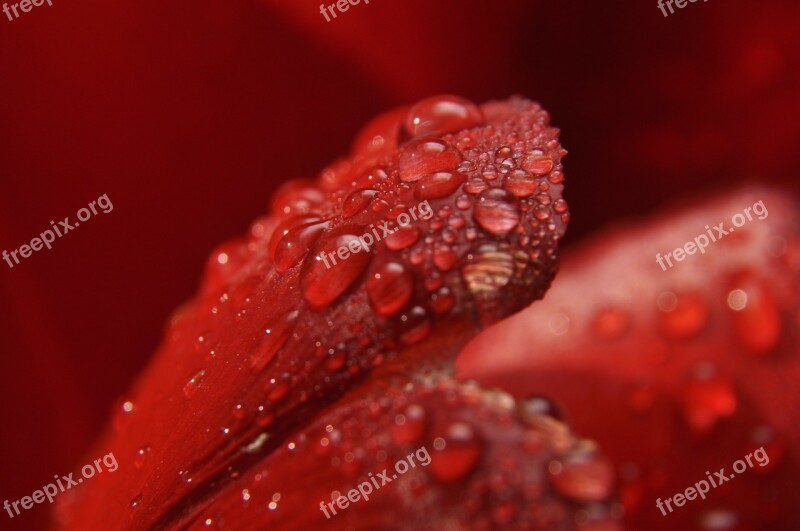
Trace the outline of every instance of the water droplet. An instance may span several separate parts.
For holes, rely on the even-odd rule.
[[[438,314],[443,314],[449,311],[453,307],[454,301],[454,297],[449,288],[443,287],[438,292],[431,295],[430,300],[430,307]]]
[[[445,483],[460,481],[469,475],[477,465],[481,452],[481,442],[473,427],[463,422],[454,422],[447,427],[441,437],[437,437],[434,444],[434,451],[429,467],[431,475],[440,482]]]
[[[543,415],[550,417],[564,423],[564,415],[560,408],[550,399],[545,396],[534,395],[518,401],[516,405],[518,415],[526,424],[533,425],[537,425],[537,417]]]
[[[355,138],[351,151],[355,154],[362,154],[369,157],[374,157],[391,154],[396,149],[401,125],[408,112],[408,107],[399,107],[386,112],[379,115],[364,125]]]
[[[456,200],[456,207],[462,210],[470,209],[473,203],[471,198],[467,195],[459,195]]]
[[[753,275],[748,273],[742,273],[735,276],[732,282],[734,288],[728,294],[727,301],[734,334],[745,349],[749,352],[756,355],[763,355],[773,350],[779,341],[781,332],[781,316],[775,298],[767,286]]]
[[[675,339],[685,339],[694,336],[702,331],[706,326],[709,315],[709,308],[704,298],[698,293],[685,293],[677,295],[671,292],[664,292],[658,296],[657,303],[659,311],[659,323],[661,331],[668,337]]]
[[[275,412],[271,408],[260,405],[257,409],[256,419],[255,420],[257,425],[261,427],[266,427],[271,424],[275,417]]]
[[[435,138],[424,138],[410,142],[400,154],[398,162],[399,176],[402,182],[415,182],[432,173],[444,171],[454,171],[461,161],[461,155],[452,147],[443,141]]]
[[[146,462],[151,450],[150,446],[143,446],[137,451],[134,457],[134,464],[137,469],[141,469]]]
[[[504,188],[516,197],[522,198],[531,196],[537,189],[537,183],[532,177],[523,170],[514,170],[507,175],[504,181]]]
[[[274,252],[275,267],[278,272],[283,272],[297,265],[306,255],[310,247],[317,239],[323,231],[327,229],[330,225],[329,221],[322,222],[313,222],[297,226],[289,230],[285,236],[278,243]]]
[[[132,510],[139,508],[142,504],[143,496],[142,494],[139,494],[133,498],[129,504],[129,508]]]
[[[347,219],[367,210],[375,198],[378,194],[378,190],[368,189],[361,189],[353,192],[348,195],[343,202],[342,207],[342,214],[343,218]]]
[[[427,312],[421,306],[415,306],[409,311],[403,314],[399,320],[401,332],[399,337],[401,342],[405,344],[412,344],[422,340],[429,334],[431,325],[430,320],[427,316]]]
[[[519,224],[520,216],[518,209],[512,202],[511,195],[505,190],[498,188],[492,188],[482,192],[478,203],[473,210],[473,215],[477,222],[486,230],[495,235],[501,236],[507,234]]]
[[[291,388],[289,376],[285,375],[279,380],[272,379],[267,387],[267,400],[273,403],[279,402],[287,397]]]
[[[718,372],[716,368],[709,363],[700,363],[693,368],[689,383],[684,387],[682,395],[684,415],[688,424],[697,431],[707,431],[716,425],[722,418],[731,416],[735,412],[737,405],[736,395],[729,379]]]
[[[341,369],[345,364],[347,360],[347,351],[343,348],[339,348],[335,349],[331,349],[328,354],[324,361],[325,365],[329,370],[334,371]]]
[[[353,227],[342,227],[322,236],[314,248],[312,257],[304,263],[301,273],[301,282],[304,298],[313,309],[320,309],[329,305],[354,284],[370,263],[372,257],[367,246],[356,235],[364,232]]]
[[[259,371],[266,367],[276,354],[285,344],[294,328],[296,319],[299,313],[295,310],[286,314],[279,316],[276,321],[265,328],[263,334],[256,338],[257,345],[250,359],[251,366],[254,370]]]
[[[453,250],[448,246],[441,245],[436,247],[433,253],[433,263],[442,271],[448,271],[454,267],[457,260],[457,256]]]
[[[192,398],[196,392],[201,383],[202,379],[205,374],[205,370],[200,370],[184,385],[183,389],[183,393],[186,398]]]
[[[369,277],[367,283],[367,290],[372,307],[378,315],[385,316],[392,315],[404,307],[412,296],[414,284],[412,275],[402,264],[395,262],[386,262],[375,269]]]
[[[548,471],[551,483],[557,492],[572,500],[580,502],[598,502],[604,500],[610,495],[614,481],[614,473],[611,463],[591,450],[585,451],[581,450],[564,458],[552,461],[548,467]]]
[[[599,310],[595,316],[592,323],[592,329],[595,334],[600,337],[607,340],[612,340],[621,337],[628,328],[630,324],[630,317],[628,313],[616,307],[607,307]]]
[[[418,241],[420,234],[420,230],[415,227],[407,227],[405,228],[401,228],[384,239],[387,248],[391,250],[400,250],[409,247]]]
[[[233,410],[233,414],[236,419],[241,420],[245,418],[246,414],[246,410],[243,404],[239,403],[234,406]]]
[[[399,445],[412,444],[420,441],[425,432],[426,426],[426,415],[423,407],[415,404],[406,407],[404,413],[396,415],[394,424],[391,429],[391,435],[394,442]]]
[[[267,246],[268,254],[271,259],[274,259],[276,249],[285,236],[294,228],[318,222],[320,222],[320,218],[315,215],[305,215],[292,217],[281,222],[275,229],[270,238],[270,240]]]
[[[412,138],[428,135],[439,135],[453,133],[474,127],[482,123],[484,119],[480,109],[473,103],[461,97],[450,95],[444,95],[424,99],[413,106],[407,114],[404,125],[408,135]]]
[[[192,483],[193,479],[191,476],[190,472],[187,470],[183,470],[179,471],[179,476],[181,480],[182,480],[184,484],[189,485]]]
[[[414,198],[421,200],[437,199],[450,196],[459,188],[466,178],[462,173],[455,171],[445,171],[429,174],[423,177],[416,183],[414,191]]]
[[[475,295],[496,292],[508,284],[514,275],[515,267],[513,256],[495,244],[484,244],[467,254],[467,263],[461,268],[462,277],[471,293]]]
[[[544,176],[551,172],[553,168],[553,160],[548,156],[535,152],[525,156],[522,160],[522,164],[521,165],[523,169],[537,176]]]

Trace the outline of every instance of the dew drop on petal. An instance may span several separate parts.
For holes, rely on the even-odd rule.
[[[145,464],[149,455],[151,450],[150,447],[145,445],[137,450],[134,456],[134,464],[137,469],[141,469]]]
[[[274,252],[275,267],[278,272],[283,272],[297,265],[305,256],[308,252],[309,248],[324,230],[331,226],[329,221],[322,222],[313,222],[297,226],[289,230],[285,236],[278,243]]]
[[[385,316],[392,315],[400,310],[410,299],[413,292],[414,284],[412,274],[399,262],[386,262],[375,269],[370,275],[367,282],[367,291],[371,305],[377,315]]]
[[[195,394],[198,389],[205,374],[205,370],[200,370],[184,385],[183,389],[183,393],[186,398],[192,398]]]
[[[399,176],[402,182],[415,182],[430,174],[437,172],[455,170],[462,159],[460,153],[443,141],[435,138],[424,138],[410,142],[405,146],[399,156],[398,164]]]
[[[296,319],[299,312],[296,310],[280,316],[272,323],[263,329],[263,334],[258,337],[256,346],[250,360],[251,366],[254,370],[259,371],[266,367],[276,354],[285,344],[294,328]]]
[[[399,445],[411,444],[418,443],[422,438],[425,432],[426,426],[426,416],[424,408],[416,404],[412,404],[405,409],[402,414],[396,415],[394,423],[391,429],[392,440]]]
[[[313,254],[303,265],[300,277],[304,298],[313,309],[320,309],[327,307],[356,282],[370,263],[372,256],[367,248],[359,238],[363,231],[347,228],[343,228],[322,236],[313,250]],[[342,249],[347,249],[347,252],[337,253]],[[354,248],[359,252],[352,252]]]
[[[548,466],[548,470],[550,481],[557,492],[573,501],[582,502],[597,502],[606,499],[611,493],[614,482],[614,473],[611,463],[593,451],[579,451],[575,453],[551,462]]]
[[[481,454],[481,442],[478,435],[472,426],[463,422],[454,422],[448,426],[440,436],[435,438],[440,442],[434,445],[434,449],[429,466],[431,475],[438,481],[442,483],[449,483],[462,480],[466,477],[475,469]]]
[[[387,236],[384,241],[388,249],[393,250],[400,250],[409,247],[418,241],[420,234],[420,230],[416,227],[407,227],[405,228],[401,228],[392,234]],[[379,234],[382,232],[380,229]]]
[[[479,200],[473,211],[473,216],[480,226],[489,232],[495,235],[503,235],[507,234],[518,225],[520,219],[520,215],[517,207],[513,204],[511,194],[504,190],[499,188],[491,188],[482,192]]]
[[[482,113],[477,105],[464,98],[452,95],[442,95],[425,99],[417,103],[409,110],[404,123],[406,133],[413,138],[428,135],[439,135],[453,133],[480,125],[484,120]]]
[[[414,198],[421,200],[437,199],[447,197],[455,193],[465,180],[465,176],[461,173],[456,171],[443,171],[426,175],[417,182],[414,189]]]

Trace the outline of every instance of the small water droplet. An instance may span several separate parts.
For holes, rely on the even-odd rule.
[[[347,360],[347,351],[343,348],[337,348],[330,351],[325,359],[325,365],[329,370],[334,371],[341,369],[345,364]]]
[[[143,494],[139,494],[133,498],[129,504],[129,508],[132,510],[137,509],[141,506],[143,498]]]
[[[255,350],[250,359],[252,368],[258,372],[268,365],[277,353],[285,344],[294,328],[296,319],[299,313],[295,310],[286,314],[279,316],[276,321],[264,329],[263,334],[256,338],[257,344]]]
[[[413,344],[427,337],[430,332],[431,323],[424,308],[416,306],[400,316],[399,325],[401,332],[399,337],[401,342],[405,344]]]
[[[184,385],[183,389],[183,393],[186,398],[192,398],[200,385],[203,378],[205,374],[205,370],[200,370]]]
[[[145,464],[149,455],[151,450],[150,447],[145,445],[137,450],[134,457],[134,464],[137,469],[141,469]]]
[[[564,423],[564,416],[562,411],[552,400],[547,397],[534,395],[518,401],[516,405],[518,415],[524,422],[530,425],[537,425],[536,421],[538,416],[545,415]]]
[[[375,198],[378,194],[378,190],[368,189],[359,189],[349,194],[342,203],[342,215],[345,220],[367,210],[370,206]]]
[[[372,272],[367,281],[367,290],[372,307],[378,315],[385,316],[392,315],[402,309],[410,299],[413,292],[414,284],[412,275],[401,263],[393,262],[386,262],[378,267]]]

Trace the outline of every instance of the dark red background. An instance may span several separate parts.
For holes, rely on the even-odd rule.
[[[438,93],[457,93],[478,101],[520,93],[539,100],[552,114],[566,148],[567,195],[573,214],[567,245],[608,222],[645,214],[661,203],[727,189],[745,180],[796,186],[800,162],[800,48],[798,38],[800,7],[795,1],[694,3],[665,19],[652,0],[644,2],[371,0],[326,23],[316,2],[288,0],[277,2],[186,2],[54,0],[12,22],[0,17],[0,249],[13,250],[101,195],[108,194],[115,210],[95,217],[12,270],[0,261],[0,407],[3,413],[0,447],[0,501],[29,495],[54,477],[78,469],[113,404],[153,351],[168,313],[193,293],[207,253],[222,240],[245,231],[249,221],[263,212],[272,189],[289,178],[313,175],[347,148],[360,123],[386,108]],[[44,524],[49,508],[37,506],[1,526],[30,529]]]

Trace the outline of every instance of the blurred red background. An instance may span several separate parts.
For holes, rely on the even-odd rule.
[[[104,193],[115,206],[109,215],[98,215],[13,269],[0,262],[0,405],[4,414],[0,451],[0,497],[15,500],[79,466],[113,405],[155,348],[168,313],[193,293],[208,252],[224,239],[245,231],[249,221],[263,212],[272,189],[289,178],[313,175],[347,148],[360,123],[386,108],[438,93],[457,93],[479,102],[520,92],[541,102],[561,129],[572,221],[564,244],[568,246],[607,223],[646,214],[657,206],[731,188],[742,182],[777,183],[796,191],[800,156],[800,46],[797,32],[800,7],[795,1],[695,3],[664,19],[654,0],[647,2],[484,2],[372,0],[326,23],[316,2],[113,2],[56,0],[13,21],[0,17],[0,179],[0,249],[13,250]],[[31,529],[44,526],[48,508],[36,507],[2,526]]]

